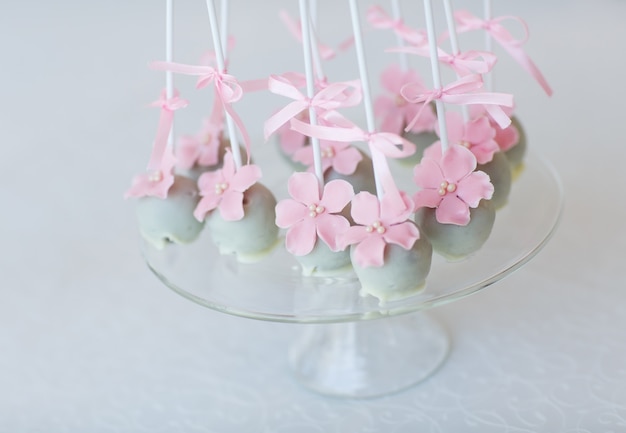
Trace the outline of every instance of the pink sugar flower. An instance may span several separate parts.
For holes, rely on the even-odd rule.
[[[375,101],[374,106],[375,116],[383,120],[379,129],[384,132],[391,132],[400,135],[403,133],[403,128],[415,117],[424,104],[409,104],[401,94],[401,90],[403,86],[410,83],[415,84],[421,84],[421,80],[417,73],[413,70],[404,71],[397,65],[392,65],[381,74],[381,83],[383,87],[389,94],[380,95]],[[418,120],[412,128],[411,132],[418,133],[422,132],[433,131],[436,123],[436,117],[433,111],[430,107],[426,107],[422,113]]]
[[[466,123],[459,112],[447,112],[446,117],[447,129],[449,142],[452,144],[459,144],[469,149],[474,155],[479,164],[485,164],[489,162],[493,159],[493,155],[499,150],[498,144],[495,140],[496,132],[489,120],[486,116],[475,118]],[[425,151],[424,155],[438,159],[441,154],[441,147],[439,141]],[[434,148],[438,149],[436,154],[432,153]],[[437,132],[439,135],[439,129],[437,125]]]
[[[163,155],[160,170],[152,171],[138,175],[133,178],[131,187],[125,194],[125,198],[135,197],[136,198],[147,196],[156,197],[162,199],[167,198],[167,194],[174,181],[174,174],[173,169],[176,163],[176,161],[171,148],[167,148]]]
[[[495,131],[495,135],[494,139],[501,151],[507,151],[517,145],[520,139],[520,135],[516,126],[512,123],[507,127],[503,129],[489,116],[487,115],[483,106],[476,105],[471,107],[470,112],[473,119],[476,119],[482,117],[487,117],[492,127]],[[502,107],[505,113],[508,117],[512,117],[513,115],[514,108],[508,107]]]
[[[202,197],[194,212],[194,217],[202,222],[208,213],[218,208],[221,216],[224,220],[231,221],[241,220],[244,216],[243,201],[245,192],[261,178],[261,169],[255,165],[245,165],[236,170],[232,155],[229,149],[225,155],[222,169],[202,174],[198,180],[199,192]]]
[[[303,256],[309,254],[314,248],[318,236],[333,251],[339,251],[336,240],[338,235],[348,229],[350,224],[346,218],[336,214],[343,210],[354,195],[353,186],[343,180],[332,180],[325,185],[320,197],[318,180],[314,174],[306,172],[296,172],[288,179],[288,191],[293,199],[281,200],[276,207],[276,223],[278,227],[288,229],[286,236],[286,247],[289,252],[297,256]]]
[[[414,169],[414,181],[421,189],[413,197],[416,210],[422,207],[436,208],[436,218],[439,223],[466,226],[470,220],[470,213],[469,208],[476,208],[481,199],[490,199],[493,194],[494,188],[488,175],[481,171],[475,171],[477,164],[475,156],[466,148],[460,145],[452,145],[441,158],[435,158],[424,156],[421,162]]]
[[[196,136],[185,135],[180,137],[176,152],[178,163],[178,167],[185,170],[190,169],[196,164],[200,166],[207,167],[216,165],[219,161],[219,149],[223,127],[222,121],[214,122],[209,119],[205,119],[201,130]]]
[[[320,146],[322,161],[322,170],[323,172],[332,167],[338,173],[345,175],[350,175],[354,173],[358,164],[362,159],[362,155],[356,148],[345,142],[325,141],[321,139]],[[314,168],[313,146],[306,146],[295,152],[292,159],[305,165],[312,171]]]
[[[385,195],[380,202],[377,197],[367,192],[361,192],[352,199],[351,215],[357,225],[351,227],[338,239],[343,248],[355,244],[354,258],[357,264],[362,267],[379,267],[384,265],[384,253],[386,244],[396,244],[407,250],[413,247],[415,242],[420,236],[419,231],[415,225],[407,220],[413,210],[413,202],[402,192],[403,205],[400,210],[393,206],[389,195]]]

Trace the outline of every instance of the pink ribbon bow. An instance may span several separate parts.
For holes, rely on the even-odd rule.
[[[405,25],[402,19],[397,20],[390,17],[379,5],[374,5],[369,8],[367,12],[367,20],[375,29],[392,29],[396,34],[409,43],[416,46],[425,46],[428,42],[426,34],[424,31],[419,31]]]
[[[152,62],[149,67],[156,70],[164,70],[187,75],[198,76],[198,80],[196,84],[197,89],[204,88],[213,82],[215,90],[215,99],[211,118],[219,116],[218,110],[220,105],[230,116],[241,133],[245,144],[247,156],[247,164],[250,160],[250,140],[249,135],[241,119],[233,109],[231,104],[240,100],[243,95],[243,88],[234,76],[220,72],[216,69],[210,66],[201,66],[191,65],[169,62]]]
[[[505,16],[496,18],[489,20],[484,20],[473,15],[467,11],[456,11],[455,18],[458,24],[457,30],[459,33],[474,30],[482,29],[488,32],[493,38],[497,42],[536,80],[548,96],[552,96],[552,90],[547,81],[534,63],[522,48],[523,44],[528,40],[528,28],[526,24],[522,19],[512,16]],[[521,39],[516,39],[501,23],[507,20],[512,20],[521,24],[525,36]]]
[[[172,126],[174,115],[174,111],[187,106],[189,101],[179,98],[177,93],[171,98],[166,98],[166,91],[163,89],[159,99],[150,104],[149,106],[161,108],[160,116],[156,135],[150,159],[147,167],[149,171],[157,171],[161,169],[162,161],[167,144],[169,134]]]
[[[409,103],[420,104],[424,104],[404,130],[409,131],[417,121],[424,107],[434,100],[440,100],[446,103],[458,105],[483,105],[487,112],[502,129],[510,126],[511,120],[501,107],[513,107],[513,96],[509,94],[488,92],[478,93],[474,91],[481,89],[483,85],[482,78],[478,75],[468,75],[459,79],[440,89],[436,89],[424,92],[422,83],[408,84],[402,87],[401,94]]]
[[[273,75],[269,77],[268,87],[270,92],[290,98],[295,100],[266,120],[264,127],[265,140],[282,126],[306,109],[311,107],[320,112],[333,111],[341,107],[345,107],[356,106],[361,100],[362,96],[360,84],[359,80],[328,84],[318,92],[310,99],[300,92],[296,83],[291,80],[292,76],[282,75]]]
[[[404,202],[393,178],[385,156],[392,158],[403,158],[412,155],[416,149],[415,145],[397,134],[386,132],[367,132],[354,125],[347,127],[314,126],[294,118],[291,121],[291,128],[304,135],[324,140],[343,142],[365,142],[369,144],[375,174],[379,178],[385,194],[395,203],[404,206]],[[345,126],[348,122],[342,122]]]

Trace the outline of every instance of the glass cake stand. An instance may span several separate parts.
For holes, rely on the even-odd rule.
[[[353,397],[367,397],[388,394],[408,387],[430,376],[443,362],[449,350],[448,337],[444,329],[423,311],[460,299],[495,283],[522,266],[538,253],[554,233],[562,211],[563,191],[555,171],[547,162],[534,155],[528,155],[523,169],[514,182],[508,204],[498,211],[492,233],[486,244],[477,252],[459,261],[450,262],[434,253],[431,271],[423,291],[411,297],[382,304],[375,297],[359,295],[360,285],[354,273],[333,277],[303,277],[295,259],[280,245],[261,261],[254,264],[240,264],[234,257],[220,255],[206,231],[194,243],[187,245],[170,244],[164,250],[158,250],[143,242],[143,253],[148,266],[165,285],[186,298],[208,308],[230,314],[254,319],[302,324],[309,324],[290,349],[290,363],[296,377],[306,386],[324,394]],[[286,195],[284,191],[274,191],[279,199]]]

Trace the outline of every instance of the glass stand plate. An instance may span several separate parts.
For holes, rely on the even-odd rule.
[[[563,194],[557,175],[548,163],[533,155],[528,155],[523,169],[513,184],[508,204],[498,211],[491,237],[479,251],[460,261],[450,262],[435,253],[425,289],[418,294],[401,300],[381,304],[372,296],[360,296],[360,283],[352,271],[337,277],[304,277],[296,260],[280,245],[261,261],[253,264],[239,264],[233,256],[221,256],[206,231],[194,243],[187,245],[170,244],[164,250],[157,250],[144,242],[142,248],[147,265],[166,285],[181,295],[203,306],[230,314],[256,319],[307,324],[340,324],[344,322],[359,322],[341,326],[313,327],[319,335],[305,337],[293,348],[291,359],[297,376],[312,388],[330,394],[357,396],[378,395],[406,387],[407,383],[360,388],[354,384],[333,388],[322,384],[322,379],[311,372],[311,361],[307,361],[302,341],[308,341],[309,360],[318,359],[318,367],[355,365],[365,352],[372,359],[381,353],[391,359],[395,347],[400,356],[408,356],[404,350],[411,340],[398,338],[402,343],[389,345],[390,335],[398,335],[406,329],[419,329],[431,343],[436,334],[440,342],[430,346],[435,347],[430,364],[419,373],[411,376],[410,384],[420,380],[435,369],[445,357],[447,346],[445,333],[428,319],[411,315],[390,320],[394,317],[418,312],[459,299],[495,283],[523,265],[536,255],[554,233],[562,210]],[[397,369],[391,363],[388,368],[368,367],[370,376],[380,378],[388,371],[395,374]],[[351,348],[363,347],[364,342],[374,345],[358,355],[352,350],[352,362],[346,357]],[[383,329],[382,322],[388,322],[382,338],[374,337],[376,327]],[[284,190],[271,188],[279,200],[285,197]],[[388,318],[380,323],[366,324],[370,319]],[[272,179],[264,178],[266,185],[272,185]],[[326,343],[326,353],[319,352]],[[409,325],[417,319],[420,325]]]

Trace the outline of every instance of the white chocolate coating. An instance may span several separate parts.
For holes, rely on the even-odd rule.
[[[192,242],[198,237],[204,225],[193,216],[193,212],[197,205],[200,198],[198,194],[196,183],[191,179],[181,176],[175,176],[175,180],[168,192],[168,197],[164,199],[153,197],[142,197],[138,199],[136,210],[141,235],[156,248],[163,249],[167,243],[171,242],[183,244]]]
[[[236,254],[238,261],[245,263],[255,262],[261,259],[277,244],[278,236],[278,228],[275,224],[275,207],[277,203],[271,191],[260,183],[256,183],[244,193],[244,217],[237,221],[227,221],[222,218],[218,210],[213,211],[206,217],[206,223],[214,242],[218,247],[221,254]]]
[[[416,222],[420,229],[421,233],[429,239],[435,251],[450,260],[458,260],[480,249],[489,237],[495,221],[495,209],[490,200],[481,200],[478,207],[470,210],[471,220],[465,227],[453,224],[441,224],[436,220],[435,209],[431,208],[420,208],[415,215]]]

